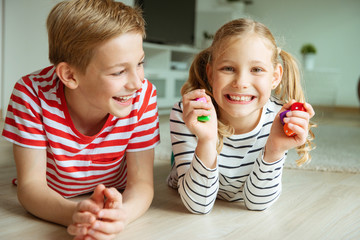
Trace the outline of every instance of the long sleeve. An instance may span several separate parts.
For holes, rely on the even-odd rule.
[[[175,161],[173,167],[175,168],[173,173],[177,176],[177,179],[171,179],[167,181],[175,181],[174,185],[177,183],[178,191],[184,204],[188,210],[194,213],[203,214],[209,213],[213,207],[217,195],[219,184],[218,176],[219,176],[218,168],[212,169],[206,168],[195,154],[195,149],[197,145],[197,141],[196,136],[191,133],[187,128],[182,118],[182,113],[181,104],[179,103],[174,105],[170,118],[170,126],[172,146]]]
[[[245,182],[243,191],[244,195],[244,199],[246,207],[251,210],[264,210],[268,208],[277,200],[281,193],[282,187],[281,181],[282,177],[282,170],[285,156],[281,159],[273,163],[267,163],[263,161],[263,151],[261,151],[258,158],[255,161],[253,169]]]

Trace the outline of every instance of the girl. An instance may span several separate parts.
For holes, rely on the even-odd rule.
[[[239,19],[230,22],[221,27],[215,35],[212,45],[198,54],[191,67],[189,78],[181,90],[183,96],[182,101],[174,105],[170,117],[170,127],[173,153],[175,161],[168,179],[168,184],[179,191],[182,201],[190,212],[204,214],[210,212],[213,207],[216,198],[233,202],[244,201],[246,207],[251,210],[265,210],[278,199],[281,191],[281,181],[283,166],[288,150],[296,147],[301,157],[298,161],[299,166],[310,159],[309,152],[312,148],[311,141],[314,137],[308,120],[315,115],[311,104],[304,103],[305,112],[295,111],[287,113],[284,121],[296,135],[288,138],[283,131],[278,113],[285,111],[296,101],[304,102],[304,95],[301,88],[299,70],[295,60],[290,54],[277,47],[275,40],[269,29],[260,23],[247,19]],[[204,122],[198,121],[198,116],[209,116],[211,120]],[[207,102],[195,101],[206,96]],[[274,89],[274,96],[270,96]]]

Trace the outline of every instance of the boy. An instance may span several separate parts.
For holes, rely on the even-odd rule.
[[[67,226],[68,232],[77,239],[113,239],[127,224],[140,216],[148,209],[153,197],[153,170],[154,148],[159,142],[158,118],[155,87],[145,79],[143,67],[144,57],[142,42],[145,34],[143,18],[138,10],[110,0],[72,0],[61,2],[54,7],[48,16],[47,25],[49,41],[49,60],[54,65],[26,76],[19,80],[15,86],[9,105],[3,135],[8,140],[12,142],[17,171],[18,199],[27,211],[42,219]],[[93,192],[90,198],[77,202],[66,199],[89,192]],[[115,189],[125,189],[121,194]]]

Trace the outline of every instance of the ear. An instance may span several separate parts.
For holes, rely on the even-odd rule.
[[[275,70],[273,74],[272,87],[272,89],[275,89],[280,83],[282,79],[283,72],[283,68],[281,64],[277,64],[277,67],[276,65]]]
[[[67,88],[72,89],[78,88],[77,87],[79,83],[75,77],[75,69],[65,62],[60,62],[56,67],[56,73],[59,78]]]

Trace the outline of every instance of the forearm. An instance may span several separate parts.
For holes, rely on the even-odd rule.
[[[264,157],[264,161],[268,163],[273,163],[277,161],[283,157],[285,155],[286,151],[279,149],[275,149],[277,150],[271,149],[272,148],[266,146],[265,148]]]
[[[15,163],[16,163],[18,183],[17,189],[19,201],[27,211],[40,218],[48,221],[67,226],[72,222],[72,215],[76,207],[76,203],[65,199],[53,190],[47,185],[46,174],[46,149],[37,149],[25,148],[14,144],[13,147]]]
[[[191,163],[190,167],[183,177],[179,178],[179,186],[178,190],[182,200],[184,204],[189,211],[193,213],[204,214],[209,213],[213,207],[217,194],[219,186],[218,172],[218,168],[212,169],[207,168],[196,155],[195,156]]]
[[[216,168],[217,160],[216,141],[217,140],[209,141],[205,141],[199,140],[197,144],[197,146],[195,152],[199,159],[201,159],[201,162],[208,168],[212,168],[210,169]]]
[[[132,184],[128,183],[126,188],[122,195],[123,199],[123,207],[126,212],[126,224],[133,222],[135,220],[141,216],[147,211],[150,206],[153,199],[154,194],[154,190],[153,183],[148,182],[140,182]]]
[[[276,162],[272,163],[267,163],[260,157],[255,161],[253,170],[250,174],[245,183],[243,193],[244,191],[244,198],[245,204],[249,210],[264,210],[271,206],[278,198],[281,192],[282,186],[281,182],[283,165],[285,159],[285,155],[281,159]]]
[[[35,183],[24,183],[18,185],[18,198],[23,207],[32,214],[44,220],[59,224],[66,226],[72,223],[72,216],[75,210],[77,203],[73,201],[65,199],[60,195],[51,189],[46,185]]]

